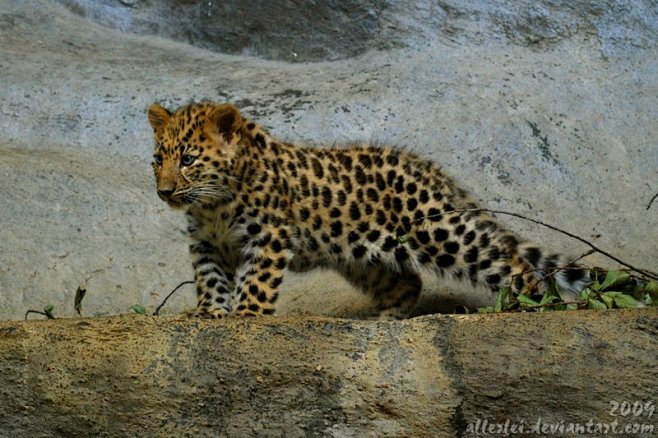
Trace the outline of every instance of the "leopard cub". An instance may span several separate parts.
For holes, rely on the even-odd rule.
[[[233,105],[204,103],[185,106],[171,112],[155,103],[148,110],[148,119],[154,131],[155,141],[153,164],[159,197],[173,208],[185,210],[189,224],[190,246],[198,297],[196,316],[220,318],[226,315],[272,315],[285,270],[299,270],[319,266],[334,269],[376,301],[381,318],[407,318],[421,292],[420,273],[449,274],[495,290],[504,285],[524,294],[533,291],[551,272],[562,290],[578,292],[588,280],[588,270],[574,266],[555,272],[566,261],[558,255],[551,255],[503,228],[490,213],[479,210],[475,201],[435,164],[410,153],[391,148],[357,144],[319,148],[296,145],[276,140],[262,127],[245,117]]]

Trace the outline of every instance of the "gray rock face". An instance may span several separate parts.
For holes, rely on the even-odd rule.
[[[173,107],[195,100],[231,101],[283,139],[319,144],[369,139],[405,146],[440,163],[489,207],[509,210],[536,218],[579,234],[633,264],[648,268],[658,266],[658,205],[647,211],[645,206],[656,192],[658,88],[655,9],[650,2],[444,2],[432,3],[364,2],[346,9],[328,7],[325,11],[284,9],[284,3],[264,2],[257,20],[244,9],[230,20],[221,19],[233,2],[212,2],[213,22],[193,15],[209,2],[177,2],[177,16],[159,2],[4,1],[0,1],[0,185],[0,319],[20,319],[26,310],[54,303],[57,316],[72,315],[74,290],[82,284],[88,291],[82,308],[85,315],[122,313],[132,304],[142,304],[151,310],[180,282],[191,278],[182,216],[170,210],[155,196],[150,166],[152,139],[144,111],[154,100]],[[286,278],[280,312],[357,316],[369,303],[332,274],[315,272]],[[526,222],[500,217],[509,227],[551,249],[579,255],[587,247]],[[201,33],[212,23],[216,33],[206,38],[228,38],[222,52],[256,54],[273,60],[219,53],[158,37],[178,35],[183,42],[198,39],[186,35],[186,26]],[[194,293],[189,289],[175,295],[168,309],[175,312],[194,305]],[[284,14],[293,31],[274,34],[276,17]],[[586,263],[610,266],[610,262],[592,255]],[[325,60],[317,63],[289,63],[281,60]]]
[[[368,50],[407,46],[420,47],[438,39],[446,43],[471,44],[488,46],[513,44],[536,49],[544,49],[578,36],[597,40],[605,54],[623,53],[628,47],[655,48],[658,32],[658,10],[652,2],[642,1],[520,1],[516,2],[471,0],[467,1],[418,1],[411,5],[395,1],[377,0],[330,1],[297,3],[286,0],[242,2],[238,0],[221,1],[177,0],[156,1],[142,0],[119,1],[61,0],[70,10],[97,23],[126,32],[133,32],[145,35],[157,35],[223,53],[249,55],[285,61],[307,61],[336,60],[362,54]]]
[[[249,55],[289,61],[308,61],[351,57],[378,45],[376,40],[379,29],[378,17],[387,6],[386,2],[350,0],[346,1],[309,2],[301,7],[295,7],[294,2],[259,0],[246,4],[238,0],[228,1],[180,1],[132,2],[128,4],[115,1],[97,2],[71,0],[62,2],[74,11],[101,24],[127,32],[161,36],[223,53]]]

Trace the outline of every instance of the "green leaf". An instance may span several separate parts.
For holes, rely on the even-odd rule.
[[[494,312],[500,312],[505,309],[506,309],[507,305],[507,299],[511,291],[509,287],[504,287],[499,289],[499,294],[494,308]]]
[[[614,297],[608,292],[609,293],[604,293],[599,296],[599,297],[606,305],[609,309],[613,308],[614,304]]]
[[[78,287],[75,295],[74,302],[74,308],[78,314],[79,315],[81,316],[81,303],[86,293],[86,289],[82,288],[83,287]]]
[[[477,309],[477,313],[483,314],[488,313],[494,313],[495,311],[494,307],[488,306],[480,308]]]
[[[407,233],[400,235],[397,238],[398,242],[401,244],[406,244],[409,239],[410,235]]]
[[[604,303],[596,299],[592,298],[590,298],[587,303],[588,305],[588,309],[599,310],[607,310],[608,306]]]
[[[543,295],[541,300],[539,303],[540,305],[544,305],[553,303],[557,301],[560,301],[561,299],[558,295],[554,295],[550,290]]]
[[[614,301],[614,304],[619,308],[635,308],[644,307],[644,304],[638,301],[634,298],[626,294],[619,292],[610,292],[611,295]]]
[[[130,310],[131,310],[136,313],[139,314],[143,315],[146,314],[146,309],[144,306],[137,304],[130,306]]]
[[[55,319],[54,314],[53,316],[52,312],[54,308],[55,307],[51,304],[49,304],[43,307],[45,308],[43,309],[45,314],[48,319]]]
[[[654,281],[651,281],[647,283],[642,287],[642,290],[649,294],[652,298],[658,298],[658,282]]]
[[[558,292],[556,286],[552,286],[554,287],[550,287],[542,297],[539,303],[538,311],[548,311],[565,310],[566,306],[559,305],[557,306],[550,304],[563,301]]]
[[[642,302],[647,305],[653,305],[653,300],[650,294],[649,293],[645,293],[642,298]]]
[[[626,284],[630,280],[630,276],[629,272],[625,271],[608,271],[604,280],[601,286],[601,290],[605,290],[613,286],[621,286]]]
[[[539,304],[539,303],[525,295],[520,294],[516,297],[520,304],[523,305],[532,307],[540,305]]]

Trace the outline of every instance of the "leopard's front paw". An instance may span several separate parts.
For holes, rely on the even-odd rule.
[[[232,316],[239,317],[253,317],[262,316],[260,313],[249,310],[238,310],[232,314]]]
[[[221,319],[226,317],[230,314],[226,309],[222,308],[206,308],[200,307],[188,313],[188,317],[194,318],[215,319]]]
[[[256,304],[248,304],[244,303],[239,305],[238,305],[232,315],[239,317],[249,317],[269,315],[274,315],[274,307],[262,307]]]

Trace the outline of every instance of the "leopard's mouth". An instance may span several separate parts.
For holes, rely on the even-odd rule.
[[[193,204],[196,200],[196,196],[192,194],[186,194],[182,195],[174,193],[173,195],[167,196],[159,195],[162,200],[168,204],[171,208],[176,209],[183,209]]]
[[[179,192],[177,191],[170,194],[163,194],[158,192],[159,197],[173,209],[185,209],[194,206],[199,206],[205,208],[215,207],[221,205],[229,204],[234,198],[229,192],[221,191],[210,192],[201,190],[186,190]]]

